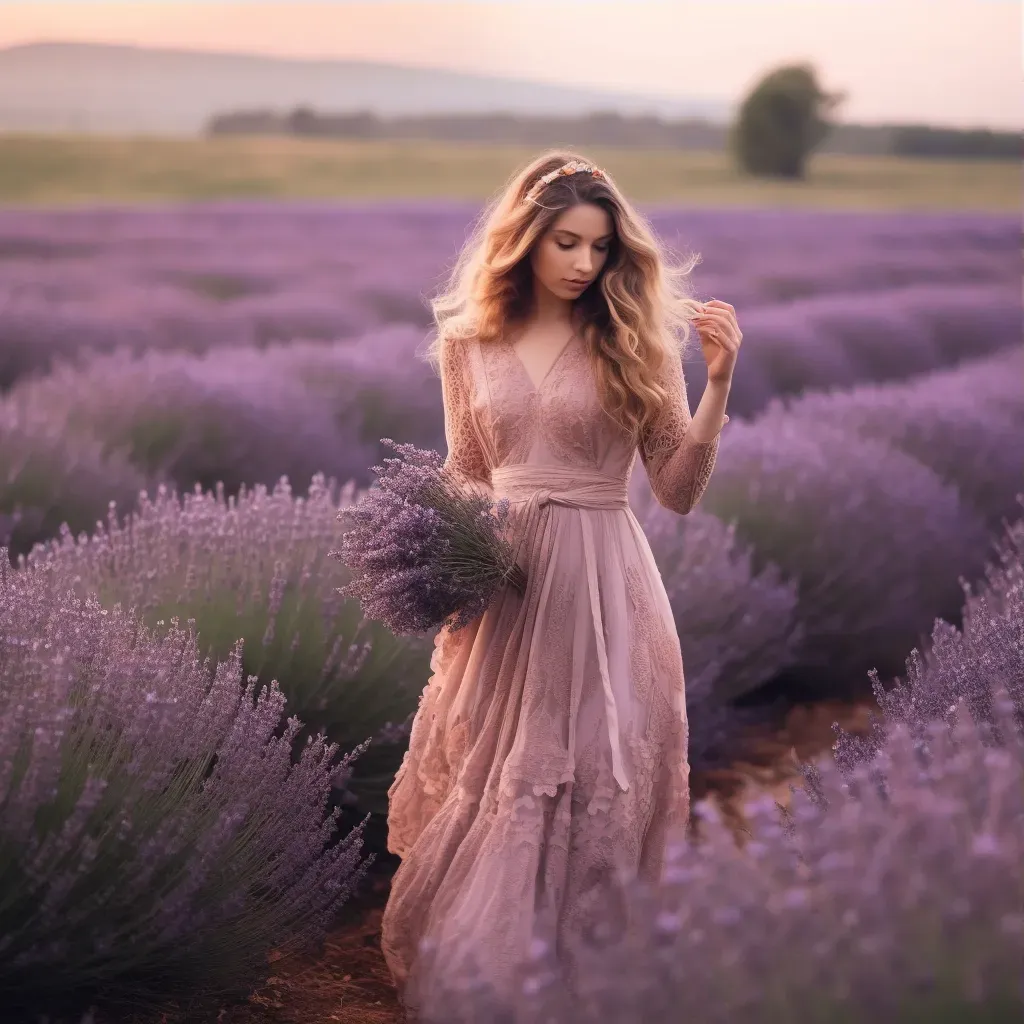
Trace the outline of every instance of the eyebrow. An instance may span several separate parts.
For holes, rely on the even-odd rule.
[[[581,239],[580,235],[567,229],[557,229],[556,227],[555,232],[562,234],[566,234],[576,239]],[[596,241],[605,241],[613,239],[615,236],[613,232],[599,237]]]

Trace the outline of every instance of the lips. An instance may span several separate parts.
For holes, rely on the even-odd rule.
[[[566,279],[567,283],[575,287],[584,287],[588,286],[592,282],[589,280],[581,281],[583,280]]]

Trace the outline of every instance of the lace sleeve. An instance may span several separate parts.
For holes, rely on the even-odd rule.
[[[445,435],[448,451],[444,464],[456,477],[464,488],[491,492],[489,467],[472,419],[470,402],[472,393],[465,340],[456,338],[444,338],[440,353],[440,368]]]
[[[697,442],[691,440],[689,432],[691,417],[681,363],[673,354],[668,358],[660,382],[668,393],[667,399],[655,423],[643,432],[638,446],[642,461],[647,471],[653,493],[662,506],[681,515],[687,514],[698,502],[708,485],[717,457],[720,433],[709,441]]]

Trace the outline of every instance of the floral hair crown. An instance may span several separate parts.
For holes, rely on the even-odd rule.
[[[576,160],[572,160],[541,177],[526,194],[525,201],[532,201],[544,188],[558,177],[569,176],[579,173],[590,173],[593,177],[607,180],[605,173],[600,169],[584,162]]]

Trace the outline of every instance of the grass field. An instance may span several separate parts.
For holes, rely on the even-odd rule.
[[[358,142],[281,137],[191,138],[8,135],[0,135],[0,205],[148,202],[234,198],[307,199],[384,199],[417,198],[486,199],[516,167],[539,151],[536,147],[453,144],[426,142]],[[760,181],[739,174],[726,153],[594,148],[585,151],[608,170],[629,195],[639,202],[705,206],[760,206],[864,209],[1020,211],[1022,170],[1016,161],[950,161],[822,155],[812,158],[806,182]]]

